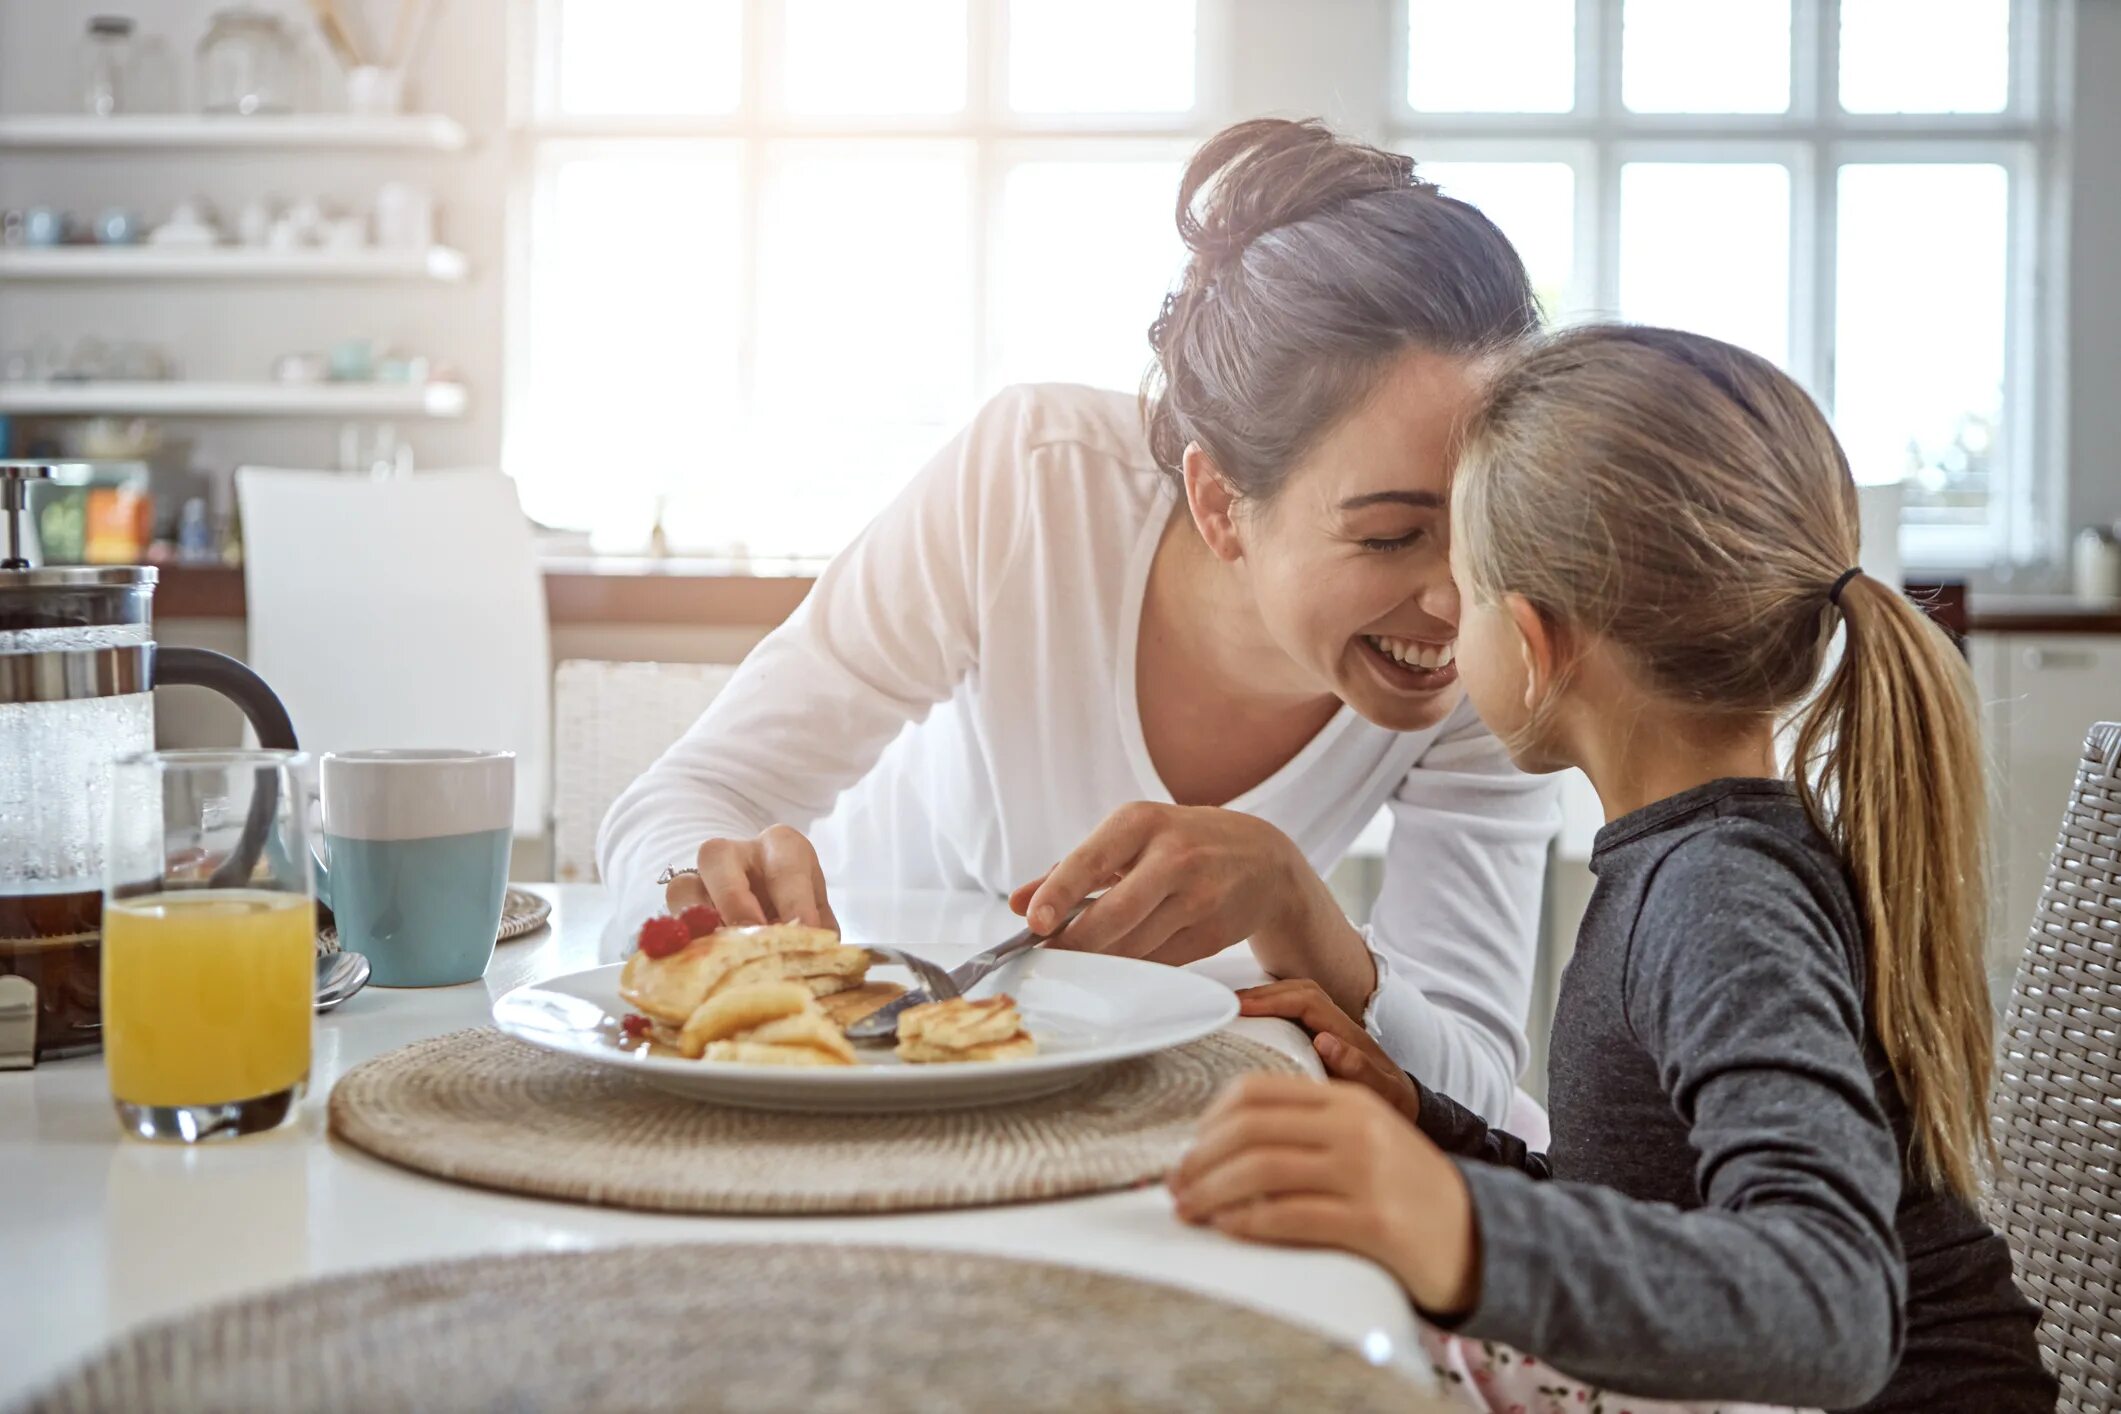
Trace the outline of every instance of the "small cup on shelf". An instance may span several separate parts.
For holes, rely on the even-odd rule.
[[[350,338],[331,345],[329,353],[329,373],[332,381],[345,382],[368,382],[374,378],[376,350],[374,341],[366,338]]]
[[[64,213],[55,208],[47,206],[32,206],[23,213],[22,229],[24,244],[34,247],[54,247],[63,244],[67,222]]]
[[[93,226],[97,243],[109,246],[128,246],[138,243],[141,233],[140,222],[133,214],[121,208],[112,207],[105,210],[98,215]]]
[[[374,221],[377,243],[384,248],[398,250],[426,250],[433,244],[435,237],[434,197],[426,189],[402,182],[387,182],[377,190],[374,206]]]

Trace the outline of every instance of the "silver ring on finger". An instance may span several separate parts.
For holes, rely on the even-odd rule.
[[[679,877],[688,876],[698,877],[700,871],[695,867],[686,866],[682,867],[673,866],[663,870],[656,880],[657,885],[666,886]]]

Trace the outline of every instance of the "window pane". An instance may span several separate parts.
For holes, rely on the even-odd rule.
[[[1624,11],[1623,101],[1632,111],[1683,113],[1771,113],[1787,111],[1790,97],[1791,0],[1720,0],[1710,5],[1698,0],[1627,0]]]
[[[1010,105],[1019,112],[1126,113],[1183,112],[1195,103],[1196,0],[1012,0],[1008,8]]]
[[[2008,176],[2002,167],[1989,164],[1866,164],[1841,167],[1838,188],[1834,421],[1859,481],[1906,481],[1906,524],[1984,525],[1996,484],[2006,345]]]
[[[1558,317],[1571,306],[1574,247],[1574,171],[1568,164],[1555,162],[1420,162],[1416,175],[1438,184],[1446,194],[1479,207],[1508,237],[1524,262],[1548,318]]]
[[[1788,359],[1790,172],[1780,164],[1637,163],[1626,164],[1621,176],[1620,305],[1625,319],[1692,330],[1746,347],[1781,365]]]
[[[1172,214],[1182,164],[1175,161],[1040,161],[1023,162],[1009,169],[1002,187],[1000,239],[996,255],[993,315],[998,384],[1033,381],[1069,381],[1121,389],[1137,389],[1150,356],[1146,332],[1184,258]]]
[[[715,487],[718,500],[698,507],[703,533],[739,540],[755,554],[831,553],[844,546],[970,413],[974,334],[970,309],[969,152],[953,144],[858,149],[797,147],[777,153],[767,175],[761,244],[754,421],[741,469]],[[690,522],[673,531],[685,543]]]
[[[699,476],[707,454],[696,429],[730,426],[736,413],[738,288],[740,264],[739,165],[733,150],[689,147],[559,161],[542,172],[532,233],[529,418],[511,459],[529,514],[550,524],[596,528],[611,549],[636,549],[648,536],[656,496],[671,480]],[[679,408],[694,437],[673,437],[673,411]]]
[[[1858,113],[1997,112],[2006,106],[2009,87],[2010,45],[2010,0],[1840,0],[1840,101],[1845,110]]]
[[[785,0],[783,98],[789,111],[808,114],[924,114],[956,112],[964,107],[967,69],[965,0]]]
[[[738,105],[743,57],[740,0],[691,0],[675,7],[661,0],[561,0],[556,27],[558,95],[560,111],[572,114],[677,115],[727,113]]]
[[[1408,0],[1408,103],[1418,111],[1567,112],[1574,107],[1575,0],[1483,0],[1478,5],[1461,0]]]

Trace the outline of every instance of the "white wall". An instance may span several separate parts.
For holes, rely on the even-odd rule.
[[[425,183],[438,194],[440,238],[468,255],[473,275],[461,286],[400,282],[13,282],[0,286],[0,354],[51,332],[69,348],[80,335],[160,344],[179,359],[185,377],[267,378],[273,356],[288,350],[322,350],[341,338],[372,335],[457,367],[471,388],[471,410],[460,422],[399,422],[422,466],[495,464],[498,460],[503,288],[500,270],[506,190],[504,0],[440,0],[425,56],[412,78],[416,106],[453,115],[470,130],[473,146],[458,154],[388,153],[0,152],[0,207],[59,206],[89,217],[114,204],[159,221],[179,198],[204,194],[228,219],[254,196],[331,199],[347,209],[367,210],[377,186],[393,178]],[[76,42],[91,14],[128,14],[166,40],[178,58],[181,95],[192,97],[192,52],[222,0],[0,0],[0,112],[77,112],[71,85]],[[244,463],[335,466],[339,424],[326,420],[218,420],[171,423],[170,432],[195,437],[195,466],[226,469]],[[350,0],[346,7],[381,43],[396,8],[391,0]],[[292,0],[270,0],[269,6],[307,28],[307,7]]]

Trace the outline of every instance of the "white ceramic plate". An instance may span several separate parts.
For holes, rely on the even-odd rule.
[[[1219,1030],[1236,1018],[1239,1006],[1231,989],[1196,972],[1119,957],[1039,949],[1025,955],[973,989],[974,997],[1005,990],[1016,999],[1026,1027],[1040,1044],[1037,1056],[1017,1061],[911,1065],[900,1063],[889,1046],[859,1046],[856,1067],[794,1068],[685,1060],[623,1047],[620,1021],[631,1010],[618,995],[619,963],[592,969],[509,991],[493,1007],[498,1028],[532,1045],[619,1069],[657,1088],[699,1100],[751,1108],[846,1112],[962,1108],[1024,1099],[1067,1088],[1105,1065],[1187,1043]],[[976,950],[937,944],[906,949],[948,968]],[[903,968],[878,966],[869,977],[911,984]]]

